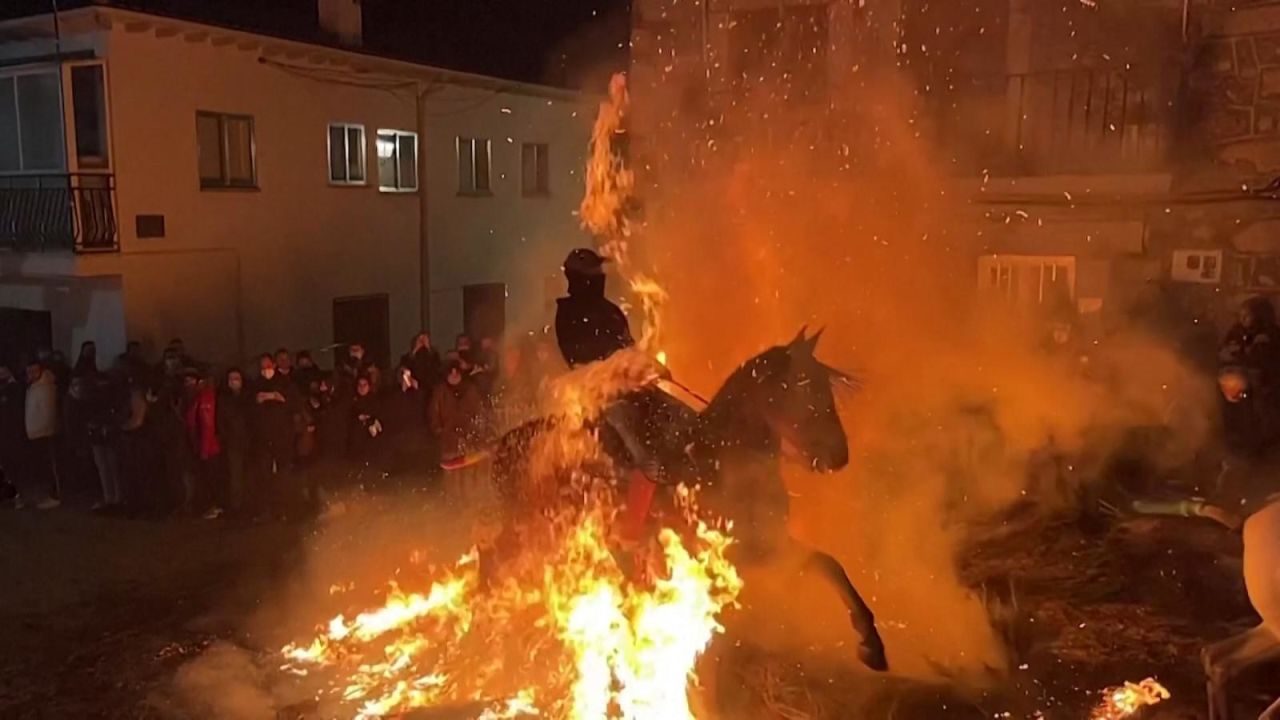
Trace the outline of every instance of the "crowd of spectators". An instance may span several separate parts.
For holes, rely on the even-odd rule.
[[[547,374],[558,371],[553,348],[542,338],[529,337],[499,349],[497,341],[458,336],[454,348],[441,354],[421,332],[393,368],[381,368],[359,342],[340,349],[324,369],[310,351],[282,349],[260,355],[250,368],[213,366],[189,356],[181,339],[171,340],[158,362],[150,362],[136,341],[104,368],[93,342],[83,343],[73,365],[59,351],[43,350],[16,367],[0,366],[0,494],[19,508],[55,509],[71,498],[83,498],[95,511],[134,515],[256,518],[303,516],[316,510],[326,489],[340,483],[375,483],[395,475],[426,483],[488,446],[496,435],[527,417],[533,410],[536,387]],[[462,496],[466,488],[453,488],[451,496]]]

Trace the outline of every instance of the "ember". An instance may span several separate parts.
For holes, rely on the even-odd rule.
[[[1123,686],[1109,689],[1104,693],[1104,701],[1091,713],[1090,720],[1120,720],[1131,717],[1145,707],[1155,705],[1171,697],[1169,691],[1152,677],[1137,683],[1126,681]]]

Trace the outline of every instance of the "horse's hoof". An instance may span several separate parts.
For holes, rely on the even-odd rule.
[[[889,667],[881,638],[877,634],[863,640],[858,649],[858,656],[862,663],[875,672],[887,672]]]

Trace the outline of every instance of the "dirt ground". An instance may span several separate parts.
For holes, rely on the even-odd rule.
[[[279,523],[243,525],[195,520],[145,521],[97,517],[77,510],[0,512],[0,649],[0,718],[140,718],[173,716],[152,701],[182,664],[222,639],[253,648],[245,621],[300,562],[312,527]],[[985,692],[956,693],[940,683],[928,686],[893,679],[876,681],[879,699],[868,707],[865,692],[859,694],[860,718],[1008,717],[1087,718],[1097,690],[1117,682],[1155,675],[1173,692],[1173,699],[1143,717],[1155,720],[1205,718],[1203,683],[1197,654],[1202,646],[1248,626],[1252,621],[1239,576],[1239,539],[1212,525],[1189,520],[1069,521],[1048,524],[1010,517],[992,525],[962,558],[963,577],[984,597],[1015,655],[1013,676],[996,678]],[[866,677],[775,658],[753,658],[742,664],[744,684],[755,689],[752,716],[790,718],[850,718],[839,688],[866,682]],[[1241,718],[1255,717],[1260,704],[1244,686],[1280,688],[1280,675],[1247,679],[1241,687]]]

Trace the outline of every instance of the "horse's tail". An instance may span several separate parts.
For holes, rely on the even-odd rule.
[[[493,455],[492,476],[496,491],[504,506],[509,510],[519,501],[522,494],[519,485],[521,479],[527,475],[529,454],[530,447],[536,437],[552,429],[556,423],[550,418],[538,418],[524,423],[510,430],[499,439]]]

